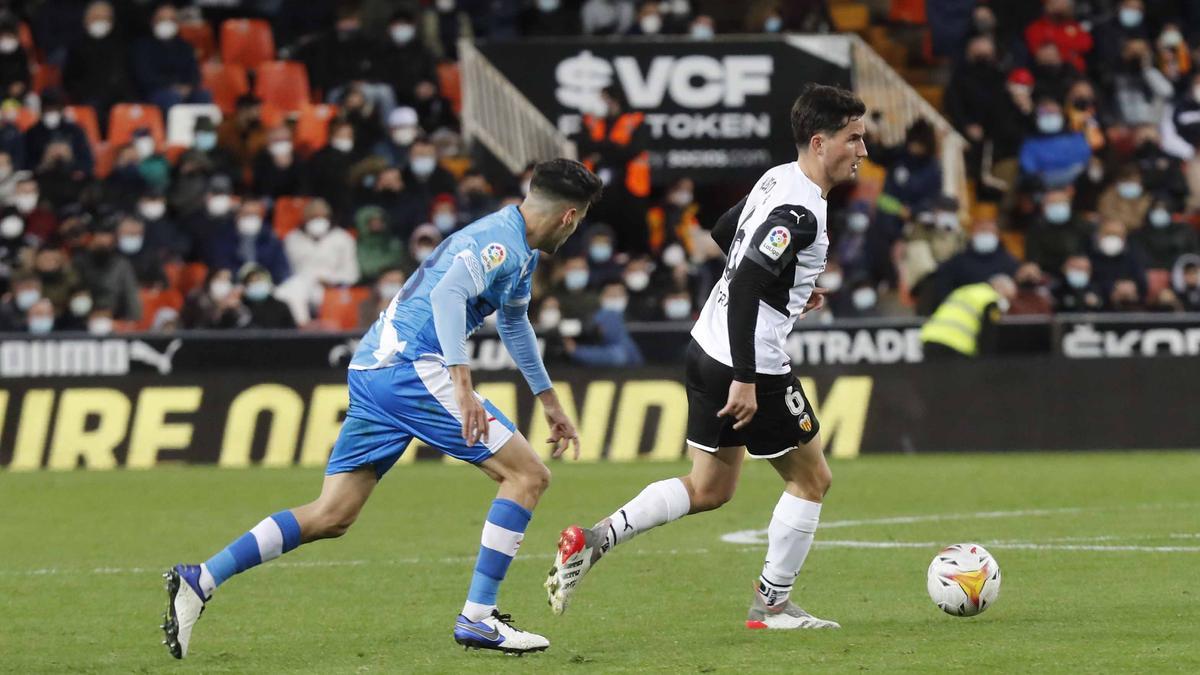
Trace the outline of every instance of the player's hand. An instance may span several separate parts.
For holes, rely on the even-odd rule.
[[[727,404],[717,413],[717,417],[730,416],[736,420],[733,429],[737,430],[742,428],[749,423],[757,411],[756,384],[740,382],[735,380],[730,385]]]
[[[573,446],[572,459],[578,460],[580,453],[580,441],[575,427],[561,408],[547,407],[545,414],[551,433],[546,442],[553,445],[552,458],[559,458],[565,453],[567,449]]]
[[[803,313],[819,310],[825,305],[825,294],[828,293],[828,289],[818,287],[814,287],[810,296],[807,302]]]
[[[481,440],[487,442],[489,434],[489,416],[485,408],[471,390],[459,390],[456,386],[455,397],[456,403],[463,416],[462,427],[462,437],[468,446],[473,446]]]

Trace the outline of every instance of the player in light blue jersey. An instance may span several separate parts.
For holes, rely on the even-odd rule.
[[[554,252],[573,233],[602,188],[600,179],[578,162],[559,158],[536,165],[527,199],[481,219],[447,238],[422,264],[365,335],[351,363],[348,375],[350,406],[329,460],[321,492],[315,502],[273,514],[201,565],[178,564],[164,574],[169,598],[164,625],[165,643],[176,659],[187,655],[192,629],[215,589],[228,578],[311,541],[342,536],[354,522],[378,481],[398,460],[414,437],[458,459],[473,463],[500,485],[487,516],[475,569],[464,608],[454,623],[453,639],[464,646],[519,654],[548,648],[547,638],[515,628],[496,606],[497,591],[521,543],[533,509],[550,481],[550,472],[522,434],[503,413],[473,390],[465,339],[493,312],[499,312],[498,327],[502,340],[545,410],[555,458],[572,446],[578,457],[579,439],[574,426],[563,411],[543,366],[527,311],[539,251]]]

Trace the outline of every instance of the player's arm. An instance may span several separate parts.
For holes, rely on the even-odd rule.
[[[766,291],[789,267],[797,252],[815,242],[817,227],[815,216],[802,206],[784,205],[774,209],[757,229],[746,247],[744,256],[730,279],[727,318],[733,374],[727,404],[717,415],[732,415],[736,420],[734,428],[739,429],[749,423],[758,409],[755,391],[756,369],[756,354],[754,338],[760,302]]]
[[[542,403],[552,436],[545,441],[554,444],[553,457],[558,458],[573,444],[575,459],[579,457],[579,439],[574,426],[562,408],[540,355],[536,335],[528,317],[528,300],[518,304],[506,304],[500,308],[498,331],[503,343],[525,378],[532,391]]]
[[[455,401],[462,414],[462,436],[468,445],[473,445],[481,439],[486,440],[488,436],[488,414],[474,393],[466,345],[466,303],[483,291],[483,277],[479,272],[470,270],[471,263],[478,263],[470,252],[456,257],[445,274],[432,290],[429,296],[436,334],[453,382]]]
[[[739,202],[717,219],[716,223],[710,233],[712,237],[724,253],[728,255],[730,247],[743,211],[747,201],[747,197],[743,197]]]

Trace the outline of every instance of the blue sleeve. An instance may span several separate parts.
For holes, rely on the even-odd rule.
[[[478,295],[476,284],[466,261],[472,258],[456,256],[449,268],[430,293],[429,298],[437,338],[448,366],[469,364],[466,346],[466,304],[469,299]]]
[[[1033,145],[1030,141],[1025,141],[1020,148],[1019,161],[1022,172],[1026,174],[1032,174],[1037,173],[1038,169],[1036,162]]]
[[[551,388],[552,384],[540,356],[535,332],[528,318],[527,304],[513,305],[506,304],[500,308],[498,330],[502,340],[535,395],[539,394]]]

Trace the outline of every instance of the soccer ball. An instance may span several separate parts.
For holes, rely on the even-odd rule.
[[[927,590],[934,603],[945,612],[954,616],[967,617],[979,614],[994,603],[999,595],[1001,580],[1000,566],[987,550],[978,544],[962,543],[943,548],[933,559],[927,571]]]

